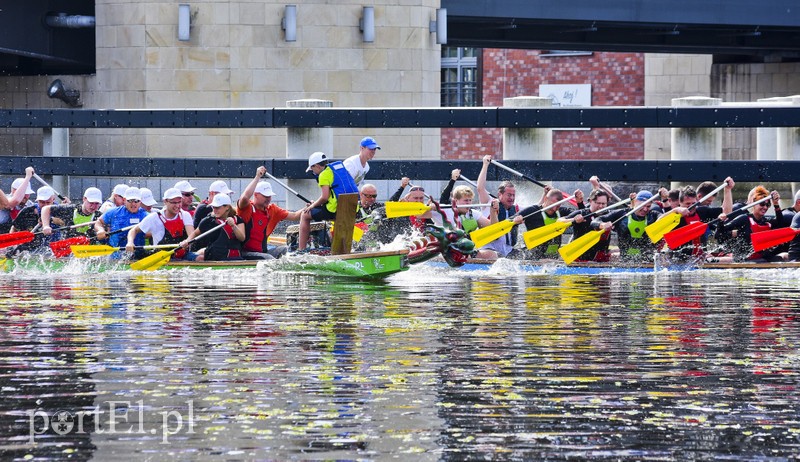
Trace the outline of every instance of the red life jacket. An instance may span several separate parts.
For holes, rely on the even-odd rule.
[[[691,242],[693,246],[692,251],[692,255],[703,255],[702,242],[702,235],[692,240]],[[696,212],[689,216],[683,217],[683,219],[686,223],[687,226],[692,223],[701,221],[700,215]]]
[[[229,245],[233,246],[234,242],[238,242],[234,232],[232,225],[226,224],[220,229],[228,236]],[[228,248],[227,258],[234,258],[241,257],[241,251],[237,248]],[[225,223],[225,221],[217,219],[217,223],[220,224]]]
[[[269,217],[267,210],[261,211],[251,204],[252,212],[251,219],[245,225],[245,229],[248,239],[244,242],[243,247],[244,251],[259,252],[267,252],[266,232],[269,221]]]
[[[752,215],[749,216],[750,224],[750,228],[751,234],[759,232],[767,231],[771,229],[771,225],[768,223],[764,224],[760,224],[755,221]],[[747,260],[756,260],[762,258],[761,252],[755,252],[749,256]]]
[[[157,212],[159,217],[163,224],[165,229],[165,235],[160,244],[176,244],[181,242],[187,238],[185,228],[180,211],[174,219],[166,219],[162,212]],[[174,253],[176,259],[182,259],[185,255],[185,249],[181,248]]]

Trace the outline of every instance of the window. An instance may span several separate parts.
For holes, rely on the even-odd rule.
[[[468,107],[481,105],[480,90],[479,56],[481,55],[481,49],[475,48],[449,47],[442,47],[441,68],[441,107]]]

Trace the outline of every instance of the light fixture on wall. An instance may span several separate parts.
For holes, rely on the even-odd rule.
[[[70,89],[65,87],[60,79],[57,79],[52,82],[48,88],[47,94],[51,98],[59,99],[71,107],[80,107],[83,105],[80,101],[80,90]]]
[[[430,33],[436,33],[436,44],[447,44],[447,8],[440,8],[436,10],[436,19],[430,22],[429,29]]]
[[[362,16],[359,22],[360,30],[363,36],[363,42],[370,43],[374,42],[375,38],[374,7],[370,6],[364,6],[362,10]]]
[[[296,29],[297,9],[296,5],[286,5],[285,7],[284,16],[281,22],[281,26],[284,31],[285,35],[285,42],[296,42]]]
[[[189,4],[178,4],[178,41],[189,41],[191,37],[191,13]]]

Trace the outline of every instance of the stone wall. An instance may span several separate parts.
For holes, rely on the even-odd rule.
[[[177,3],[164,1],[96,0],[97,74],[88,76],[0,77],[0,108],[62,108],[62,102],[46,98],[47,84],[57,77],[80,91],[85,108],[141,109],[146,108],[242,108],[285,107],[287,100],[314,98],[333,101],[334,107],[398,107],[439,105],[440,47],[428,29],[439,0],[378,0],[368,2],[375,10],[375,42],[364,43],[358,25],[365,3],[349,1],[305,1],[297,4],[297,41],[286,43],[281,25],[285,2],[232,0],[192,2],[191,41],[177,41]],[[72,156],[123,156],[256,158],[285,157],[286,130],[230,129],[167,130],[154,129],[92,130],[75,129],[70,136],[70,150]],[[439,131],[435,129],[355,129],[334,129],[334,157],[344,157],[356,153],[359,138],[370,134],[378,139],[387,158],[439,158]],[[41,130],[0,130],[0,152],[7,155],[41,155]]]

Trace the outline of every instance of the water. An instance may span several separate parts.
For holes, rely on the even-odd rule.
[[[539,460],[787,460],[799,452],[800,426],[798,392],[800,297],[797,292],[798,271],[697,271],[684,273],[564,275],[522,273],[510,263],[499,269],[470,273],[420,266],[381,282],[358,282],[284,273],[270,270],[182,271],[148,274],[121,273],[48,275],[26,272],[0,276],[0,457],[4,460],[49,459],[260,459]]]

